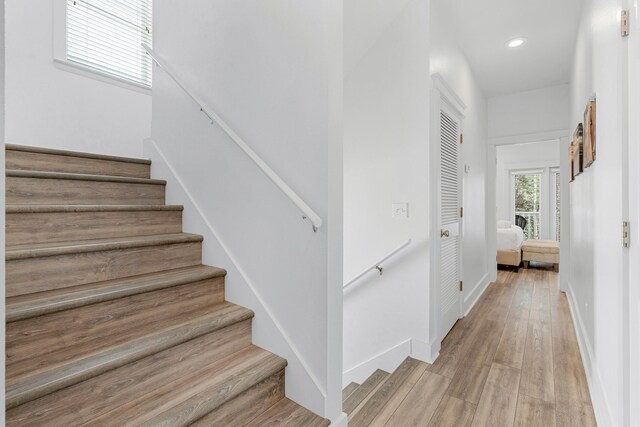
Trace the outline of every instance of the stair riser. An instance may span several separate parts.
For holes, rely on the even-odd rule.
[[[92,239],[141,236],[149,235],[178,233],[182,231],[182,211],[157,210],[159,211],[126,211],[90,212],[6,213],[6,246],[34,243],[40,243],[83,240]]]
[[[265,380],[208,414],[191,425],[193,427],[227,426],[236,425],[244,425],[269,408],[285,396],[284,370],[283,370]]]
[[[62,205],[130,205],[134,204],[141,205],[161,205],[165,203],[165,185],[157,184],[99,181],[23,177],[7,176],[6,181],[6,204],[16,204],[39,205],[47,204]]]
[[[125,162],[102,159],[98,159],[22,151],[8,149],[6,152],[6,169],[28,170],[39,171],[89,174],[146,178],[150,178],[150,165],[141,163]]]
[[[54,256],[11,260],[6,262],[6,296],[8,297],[68,287],[165,270],[201,264],[201,242],[193,242],[94,252],[88,252]]]
[[[160,279],[150,282],[144,282],[136,286],[125,286],[119,281],[113,281],[99,282],[106,286],[100,286],[97,292],[76,293],[75,298],[58,299],[52,298],[47,305],[44,301],[27,304],[20,304],[18,300],[26,296],[21,296],[7,300],[6,322],[9,323],[85,306],[91,305],[126,297],[160,290],[191,283],[213,283],[223,288],[220,298],[224,299],[224,275],[209,277],[196,277],[191,280],[180,280],[173,282]],[[32,295],[44,296],[42,293]],[[113,283],[113,288],[107,285]],[[168,275],[173,275],[169,271]]]
[[[158,387],[165,386],[174,377],[184,376],[186,372],[174,371],[167,361],[189,357],[193,358],[194,365],[219,358],[223,358],[249,345],[251,338],[251,320],[246,320],[215,331],[185,341],[164,343],[164,348],[152,348],[146,356],[131,360],[122,359],[118,363],[83,372],[81,376],[70,378],[62,378],[58,381],[18,394],[10,394],[10,387],[6,401],[7,408],[14,408],[16,422],[6,425],[29,425],[29,422],[18,422],[18,419],[37,415],[37,408],[41,408],[49,397],[53,397],[49,405],[65,397],[65,392],[77,393],[90,395],[94,393],[106,393],[94,398],[121,398],[126,394],[132,400]],[[64,413],[55,418],[60,421],[67,417],[70,421],[59,425],[76,425],[80,423],[79,416],[89,420],[100,414],[94,413],[82,414],[83,407],[79,406],[74,414],[69,408],[78,397],[74,398],[69,401],[69,405],[63,409]],[[146,383],[146,376],[157,372],[161,369],[165,376],[163,383]],[[198,351],[194,346],[206,342],[212,343],[207,349]],[[19,406],[26,403],[35,407],[25,410]],[[67,387],[71,389],[59,391],[62,395],[46,396]],[[46,417],[54,415],[47,412]],[[12,416],[7,414],[7,420]],[[83,391],[72,390],[78,388]]]
[[[192,312],[206,312],[209,307],[224,301],[224,279],[218,278],[178,286],[54,313],[45,316],[8,323],[6,327],[7,373],[8,378],[33,371],[27,360],[63,349],[71,342],[76,346],[83,346],[96,336],[100,336],[100,346],[107,346],[125,338],[132,339],[143,331],[153,331],[153,325],[160,319],[170,316],[178,318]],[[50,332],[57,329],[64,332],[64,341]],[[95,345],[91,345],[92,351],[98,350]]]

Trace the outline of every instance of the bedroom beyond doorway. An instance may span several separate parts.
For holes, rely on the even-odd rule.
[[[527,261],[523,255],[523,244],[536,247],[537,243],[543,243],[558,249],[554,256],[559,258],[559,248],[561,221],[561,209],[560,140],[496,146],[496,194],[497,230],[497,260],[499,265],[509,266],[516,270]],[[554,257],[553,264],[558,264]]]

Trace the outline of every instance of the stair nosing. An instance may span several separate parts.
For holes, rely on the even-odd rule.
[[[6,169],[6,177],[28,178],[43,179],[74,180],[86,181],[105,182],[132,183],[154,185],[166,185],[166,180],[162,180],[147,178],[126,177],[122,176],[99,175],[61,172],[51,172],[27,170]]]
[[[151,165],[151,161],[152,160],[102,154],[96,154],[67,150],[28,146],[13,144],[5,144],[5,150],[26,152],[74,157],[85,158],[100,160],[105,160],[126,163],[134,163],[147,165]]]
[[[66,212],[70,213],[81,212],[126,212],[149,211],[184,211],[184,205],[52,205],[34,205],[10,204],[5,207],[6,214],[27,213],[51,213]]]
[[[220,310],[192,319],[186,320],[178,324],[105,349],[101,351],[59,364],[39,373],[7,379],[6,383],[6,409],[11,408],[88,379],[172,347],[176,346],[203,335],[214,332],[254,317],[254,312],[246,308],[227,302],[216,305]],[[231,309],[236,312],[235,317],[223,317],[224,323],[219,323],[222,315],[220,311],[226,309]],[[180,336],[179,331],[186,329],[190,332]],[[172,340],[171,337],[177,335],[181,338]],[[66,375],[55,379],[54,375]],[[156,344],[149,345],[150,341]]]
[[[203,236],[189,233],[174,233],[172,234],[164,234],[106,239],[101,239],[67,242],[56,242],[44,244],[28,245],[20,245],[12,247],[7,247],[5,253],[5,260],[10,261],[33,258],[47,257],[80,253],[85,253],[156,246],[171,244],[203,242]]]
[[[9,323],[75,308],[113,300],[126,297],[201,281],[226,276],[226,270],[204,265],[150,273],[137,276],[109,280],[88,284],[95,286],[96,284],[112,282],[116,284],[102,288],[92,289],[80,289],[85,285],[69,288],[62,288],[65,292],[59,292],[59,295],[39,299],[35,298],[29,304],[23,303],[12,304],[12,299],[28,296],[36,297],[38,293],[7,298],[5,321]],[[175,273],[175,270],[180,270],[186,275],[164,282],[154,282],[155,275],[159,277],[168,273]],[[146,278],[146,280],[137,281]]]
[[[355,382],[350,382],[347,386],[347,387],[351,385],[351,384],[355,384],[355,386],[351,392],[346,395],[344,395],[342,399],[344,403],[344,400],[345,402],[352,393],[362,384],[359,384]],[[343,391],[344,393],[344,388]],[[346,387],[345,388],[346,390]]]

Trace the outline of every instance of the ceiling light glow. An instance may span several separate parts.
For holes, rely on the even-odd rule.
[[[525,42],[526,39],[521,37],[520,38],[516,38],[511,40],[507,42],[507,46],[511,48],[516,48],[522,46]]]

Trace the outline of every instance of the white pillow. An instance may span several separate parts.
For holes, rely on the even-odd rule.
[[[498,220],[497,223],[497,228],[500,229],[507,229],[511,228],[512,224],[512,222],[507,220]]]

